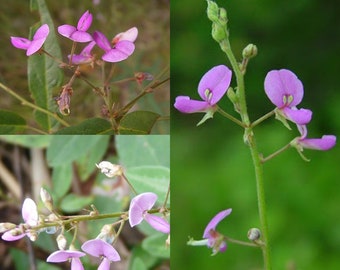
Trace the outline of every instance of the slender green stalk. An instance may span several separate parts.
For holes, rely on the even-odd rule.
[[[256,184],[258,204],[258,208],[261,227],[261,231],[264,244],[261,247],[263,255],[265,267],[266,270],[271,270],[270,244],[269,246],[268,227],[266,210],[265,193],[264,184],[263,169],[263,165],[261,161],[261,157],[258,151],[253,129],[248,116],[245,92],[244,75],[241,70],[231,49],[229,41],[226,37],[220,43],[220,47],[226,54],[231,64],[235,74],[237,83],[237,94],[238,96],[240,113],[245,129],[244,141],[248,144],[251,154],[255,171]]]
[[[283,147],[270,155],[265,158],[262,158],[261,162],[263,163],[273,158],[283,152],[291,147],[291,144],[289,143]]]
[[[223,116],[227,118],[237,124],[242,127],[245,127],[244,123],[239,120],[226,112],[219,107],[217,107],[217,112],[218,112]]]
[[[58,116],[58,115],[42,108],[30,102],[23,98],[10,88],[0,83],[0,88],[1,88],[12,96],[20,101],[21,101],[22,105],[24,105],[34,109],[42,112],[52,117],[58,121],[58,122],[67,127],[69,126],[69,124]]]

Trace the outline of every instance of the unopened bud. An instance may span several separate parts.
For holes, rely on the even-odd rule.
[[[42,201],[47,209],[51,211],[52,213],[53,209],[53,200],[51,196],[47,190],[43,188],[41,188],[40,192],[40,196]]]
[[[207,15],[208,19],[212,21],[213,22],[217,22],[219,17],[219,9],[217,4],[213,1],[207,0],[208,7],[207,8]]]
[[[27,235],[32,242],[36,241],[38,238],[38,233],[35,231],[30,231]]]
[[[243,58],[245,59],[249,59],[256,56],[258,52],[257,46],[253,44],[249,44],[243,49],[242,54]]]
[[[226,26],[226,25],[228,21],[227,15],[227,11],[223,8],[220,8],[219,11],[219,21],[221,24]]]
[[[65,250],[67,243],[67,241],[64,235],[63,234],[59,234],[57,238],[56,239],[58,247],[61,250]]]
[[[112,164],[112,163],[107,161],[103,161],[98,164],[96,164],[97,168],[101,169],[101,172],[107,176],[107,177],[112,178],[112,177],[122,175],[122,168],[121,166],[116,164]]]
[[[219,43],[225,39],[227,38],[227,31],[226,27],[222,25],[219,23],[213,23],[212,26],[212,35],[213,39],[214,39]]]
[[[113,224],[107,224],[103,226],[100,233],[97,237],[97,239],[100,239],[110,244],[112,244],[115,238],[116,234],[116,233],[112,225]]]
[[[260,239],[261,235],[261,233],[259,229],[257,228],[253,228],[249,229],[249,230],[247,234],[249,240],[252,241],[256,241]]]
[[[16,224],[5,222],[7,223],[0,223],[0,233],[2,233],[9,230],[13,229],[17,227],[17,225],[14,225]]]

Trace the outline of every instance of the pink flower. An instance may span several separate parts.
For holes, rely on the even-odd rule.
[[[25,220],[25,225],[31,226],[35,226],[38,225],[38,214],[37,207],[35,203],[32,199],[28,198],[27,197],[24,201],[22,208],[22,215],[24,222]],[[6,241],[15,241],[20,239],[27,235],[30,239],[34,235],[28,232],[26,233],[21,231],[17,229],[13,229],[6,232],[2,235],[2,239]]]
[[[187,113],[206,112],[214,108],[217,103],[224,95],[227,91],[231,81],[232,74],[231,70],[227,67],[223,65],[219,65],[214,67],[204,74],[199,83],[198,88],[198,92],[203,101],[192,100],[187,96],[177,96],[174,106],[176,109],[183,113]]]
[[[224,236],[219,233],[216,231],[216,227],[220,221],[224,219],[226,217],[231,213],[232,209],[228,208],[230,209],[223,210],[213,217],[206,227],[203,234],[203,238],[208,239],[207,246],[213,249],[213,255],[217,254],[220,250],[220,252],[224,252],[226,250],[227,246],[227,245],[224,239]]]
[[[79,251],[69,250],[58,250],[49,255],[49,256],[46,261],[49,262],[55,263],[64,262],[70,260],[71,260],[71,270],[84,270],[84,268],[79,258],[86,255],[85,253]]]
[[[302,151],[304,148],[309,149],[326,151],[334,147],[336,143],[336,136],[332,135],[323,135],[322,138],[306,138],[307,136],[307,127],[304,125],[297,125],[298,129],[301,135],[302,136],[297,138],[290,144],[295,147],[299,150]]]
[[[72,63],[76,65],[90,63],[94,61],[94,58],[91,52],[96,43],[94,42],[96,41],[91,41],[88,45],[84,47],[84,48],[79,55],[74,54],[72,57]],[[71,55],[68,55],[68,59],[70,59]]]
[[[139,224],[144,220],[150,224],[154,229],[159,231],[163,233],[170,234],[170,224],[164,219],[158,216],[147,213],[151,209],[157,200],[157,196],[155,193],[147,192],[138,195],[132,199],[130,203],[129,214],[129,221],[131,228]]]
[[[128,58],[134,52],[135,46],[133,42],[137,39],[138,31],[136,27],[134,27],[124,32],[119,34],[114,37],[112,41],[113,46],[112,48],[109,41],[104,34],[98,31],[94,31],[93,38],[99,47],[105,51],[104,55],[102,57],[103,60],[107,62],[119,62],[124,60]]]
[[[59,34],[76,42],[87,42],[92,41],[92,36],[88,33],[86,32],[90,27],[92,23],[92,14],[88,11],[86,11],[80,18],[76,27],[67,24],[59,26],[58,29]]]
[[[121,259],[118,253],[114,247],[108,243],[100,239],[95,239],[87,241],[81,246],[82,250],[91,255],[97,257],[101,258],[102,257],[103,259],[101,263],[98,268],[98,270],[109,270],[110,268],[110,262],[113,261],[120,261]]]
[[[32,41],[28,39],[20,37],[11,37],[11,42],[13,46],[19,49],[27,50],[26,51],[26,55],[29,56],[33,54],[39,50],[43,45],[49,33],[49,26],[46,24],[44,24],[38,28],[33,37]]]
[[[297,106],[302,100],[304,92],[302,83],[301,82],[294,73],[289,70],[285,69],[279,70],[273,70],[267,73],[264,83],[265,92],[273,104],[277,106],[277,113],[279,113],[285,118],[295,123],[300,125],[304,125],[310,122],[312,116],[312,112],[307,109],[297,109],[296,105]]]

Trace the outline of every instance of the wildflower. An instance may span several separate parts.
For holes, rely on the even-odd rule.
[[[135,47],[134,42],[138,35],[138,31],[136,27],[134,27],[124,32],[119,34],[114,37],[112,41],[113,46],[112,48],[109,41],[104,34],[98,31],[94,31],[93,38],[99,47],[105,51],[102,57],[103,60],[107,62],[119,62],[124,60],[128,58],[134,51]]]
[[[216,105],[217,103],[223,96],[227,91],[231,81],[232,74],[231,70],[227,67],[223,65],[219,65],[214,67],[204,74],[199,83],[198,88],[198,92],[203,101],[196,100],[192,100],[187,96],[177,96],[174,106],[176,109],[183,113],[187,113],[206,112],[205,117],[201,120],[199,124],[203,123],[206,120],[213,117],[213,115],[217,108]]]
[[[227,245],[225,240],[225,236],[216,231],[216,227],[220,221],[224,219],[226,217],[231,213],[232,209],[229,208],[220,212],[212,218],[206,227],[203,234],[203,240],[196,240],[190,239],[187,243],[188,245],[197,246],[201,246],[205,245],[212,249],[213,251],[212,255],[216,255],[219,251],[222,252],[226,251]]]
[[[46,261],[49,262],[56,263],[68,261],[70,260],[71,262],[71,270],[84,270],[84,268],[79,258],[86,255],[86,254],[80,251],[72,250],[58,250],[49,255],[49,256]]]
[[[330,149],[335,146],[336,142],[336,136],[332,135],[323,135],[322,138],[306,138],[308,133],[307,128],[305,125],[297,125],[298,129],[301,135],[302,136],[295,139],[291,142],[291,145],[296,148],[299,152],[303,151],[304,148],[308,149],[319,150],[325,151]]]
[[[91,52],[96,43],[94,42],[96,41],[91,41],[88,45],[84,47],[84,48],[79,55],[72,55],[72,63],[73,64],[77,65],[81,64],[85,64],[93,62],[94,58]],[[68,59],[70,59],[71,57],[71,55],[68,55]]]
[[[26,51],[26,55],[29,56],[33,54],[39,50],[43,45],[49,33],[49,26],[46,24],[44,24],[38,28],[34,35],[32,40],[27,39],[22,37],[11,37],[11,42],[13,46],[19,49],[27,50]]]
[[[107,177],[112,178],[112,177],[121,175],[122,173],[123,168],[119,165],[115,164],[110,163],[112,162],[107,161],[103,161],[98,164],[96,164],[96,167],[100,169],[101,169],[101,173],[105,174]]]
[[[307,109],[297,109],[296,105],[297,106],[302,100],[304,92],[302,83],[297,77],[294,73],[289,70],[285,69],[279,70],[273,70],[267,73],[264,84],[265,92],[266,94],[273,104],[277,106],[276,113],[277,118],[285,123],[282,117],[291,121],[299,125],[304,125],[310,122],[312,116],[312,112]]]
[[[88,11],[86,11],[80,18],[78,22],[77,27],[70,25],[67,24],[59,26],[58,29],[59,34],[76,42],[87,42],[92,41],[92,37],[89,33],[85,32],[88,30],[92,23],[92,14]]]
[[[131,228],[137,225],[143,221],[143,219],[151,225],[154,229],[166,234],[170,233],[170,226],[168,222],[162,218],[158,216],[147,213],[153,206],[157,200],[157,196],[155,193],[147,192],[138,195],[132,199],[130,203],[129,214],[129,221]]]
[[[120,261],[120,256],[114,247],[108,243],[100,239],[93,239],[85,242],[82,246],[82,250],[91,255],[97,257],[102,257],[103,259],[98,268],[100,270],[109,270],[110,268],[110,262],[113,261]]]
[[[22,216],[25,223],[24,225],[30,226],[34,226],[38,225],[38,214],[37,207],[35,203],[32,199],[28,198],[27,197],[24,201],[22,208]],[[20,239],[27,235],[32,241],[36,239],[36,233],[32,232],[24,232],[24,230],[20,228],[15,228],[6,232],[2,235],[2,239],[6,241],[15,241]]]

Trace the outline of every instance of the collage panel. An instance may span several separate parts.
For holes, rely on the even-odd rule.
[[[0,248],[1,270],[54,269],[170,269],[170,137],[166,135],[113,136],[101,135],[0,135]]]
[[[0,83],[0,134],[124,134],[130,135],[157,134],[169,134],[170,116],[170,5],[169,1],[140,1],[136,0],[128,1],[114,0],[110,1],[92,0],[81,1],[67,0],[54,1],[46,0],[21,0],[9,2],[1,13],[0,20],[0,46],[2,53],[0,57],[1,78]]]
[[[235,270],[254,269],[336,269],[340,267],[338,242],[339,184],[339,163],[340,151],[336,141],[340,131],[339,110],[340,96],[337,85],[339,66],[339,21],[336,1],[279,1],[217,0],[213,1],[177,0],[171,2],[171,103],[173,110],[171,114],[171,183],[174,196],[172,224],[171,265],[172,269],[231,269]]]

